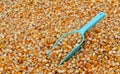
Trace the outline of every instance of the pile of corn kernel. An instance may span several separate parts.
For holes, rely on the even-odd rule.
[[[119,74],[120,72],[120,1],[118,0],[0,0],[0,74]],[[72,44],[64,43],[62,48],[65,48],[63,49],[59,49],[60,47],[56,49],[54,49],[50,57],[47,56],[47,53],[51,50],[52,46],[59,37],[65,33],[70,31],[79,29],[83,26],[93,17],[98,13],[102,11],[106,13],[106,15],[104,19],[98,23],[88,31],[85,34],[85,41],[80,50],[70,59],[62,64],[63,65],[56,66],[61,60],[71,49],[67,49],[67,47],[71,47],[74,45]]]

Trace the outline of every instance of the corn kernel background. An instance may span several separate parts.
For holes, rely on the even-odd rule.
[[[0,74],[119,74],[120,72],[120,0],[0,0]],[[76,30],[80,28],[85,25],[88,21],[98,13],[102,11],[106,13],[106,15],[104,19],[98,23],[88,31],[85,34],[85,41],[80,51],[75,54],[72,58],[64,63],[64,64],[57,67],[56,66],[57,63],[61,61],[60,56],[64,55],[64,53],[70,50],[64,50],[60,51],[59,49],[56,49],[57,52],[53,52],[51,56],[49,58],[45,55],[47,54],[54,43],[61,35],[72,30]],[[65,47],[68,44],[64,44]]]

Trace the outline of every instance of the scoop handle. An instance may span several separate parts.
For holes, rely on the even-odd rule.
[[[96,16],[91,19],[87,24],[80,29],[80,32],[83,34],[89,29],[99,22],[99,21],[105,17],[105,13],[103,12],[99,12]]]

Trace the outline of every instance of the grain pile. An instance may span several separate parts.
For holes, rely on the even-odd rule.
[[[28,0],[0,0],[0,74],[82,74],[80,73],[85,74],[91,73],[89,74],[119,74],[120,72],[120,1],[118,0],[95,0],[97,1],[91,0]],[[50,58],[46,56],[55,41],[63,34],[69,31],[79,29],[100,11],[102,11],[106,13],[106,17],[100,22],[92,28],[86,33],[85,34],[85,41],[80,51],[75,54],[71,59],[67,61],[62,65],[56,67],[56,64],[61,60],[60,56],[65,54],[67,54],[63,52],[70,51],[65,49],[61,51],[58,49],[54,50],[57,51],[57,50],[61,52],[59,53],[53,52]],[[65,47],[68,44],[64,44]],[[72,46],[73,45],[69,45],[68,47]]]

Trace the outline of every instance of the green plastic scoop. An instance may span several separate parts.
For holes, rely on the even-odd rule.
[[[96,16],[91,19],[91,21],[90,21],[84,26],[80,29],[66,33],[59,38],[58,39],[54,44],[52,47],[52,48],[49,53],[49,55],[52,53],[53,49],[56,45],[59,41],[60,42],[61,39],[66,36],[70,34],[77,33],[77,32],[81,34],[82,39],[80,43],[75,46],[74,49],[69,52],[62,61],[60,61],[59,65],[63,64],[63,63],[73,56],[80,48],[82,44],[84,41],[84,36],[85,32],[95,25],[96,24],[102,19],[105,17],[105,13],[103,12],[99,12]]]

